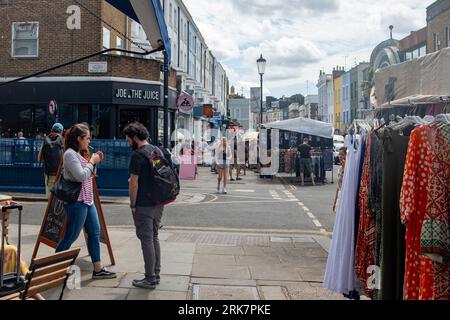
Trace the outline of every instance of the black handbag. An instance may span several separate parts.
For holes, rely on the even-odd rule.
[[[64,179],[62,172],[60,178],[54,186],[51,191],[58,200],[68,203],[76,203],[78,199],[81,192],[82,186],[82,182],[76,182]]]

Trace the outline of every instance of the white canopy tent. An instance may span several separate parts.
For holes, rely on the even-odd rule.
[[[320,137],[328,139],[333,139],[334,129],[332,124],[318,121],[306,118],[296,118],[283,121],[279,121],[263,125],[266,129],[276,129],[294,132]]]

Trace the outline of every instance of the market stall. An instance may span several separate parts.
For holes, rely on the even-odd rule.
[[[303,143],[303,138],[308,138],[313,149],[312,159],[314,172],[318,181],[325,182],[327,170],[333,172],[333,128],[332,124],[322,122],[306,118],[297,118],[266,124],[264,126],[267,130],[280,129],[279,156],[279,173],[288,173],[292,175],[300,176],[298,146]]]

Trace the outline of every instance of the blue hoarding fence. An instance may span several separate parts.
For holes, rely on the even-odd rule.
[[[43,165],[38,162],[38,155],[44,140],[26,139],[0,139],[0,189],[4,191],[19,192],[43,192],[44,188],[44,174]],[[125,140],[92,140],[91,145],[94,149],[94,152],[101,151],[105,153],[105,158],[98,168],[98,174],[97,183],[102,194],[107,195],[127,195],[129,174],[128,169],[131,150],[128,144]]]

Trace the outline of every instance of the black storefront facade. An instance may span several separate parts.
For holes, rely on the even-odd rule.
[[[76,123],[86,122],[90,125],[93,137],[97,139],[123,139],[122,130],[129,123],[136,121],[144,123],[149,130],[153,142],[162,141],[163,137],[164,112],[163,105],[163,88],[162,83],[121,78],[67,78],[40,79],[37,81],[26,81],[5,86],[0,88],[0,136],[7,138],[12,138],[21,130],[26,138],[33,138],[49,132],[55,121],[61,122],[66,129]],[[176,90],[169,90],[169,134],[175,130],[176,104],[177,94]],[[56,113],[53,106],[57,104]]]

